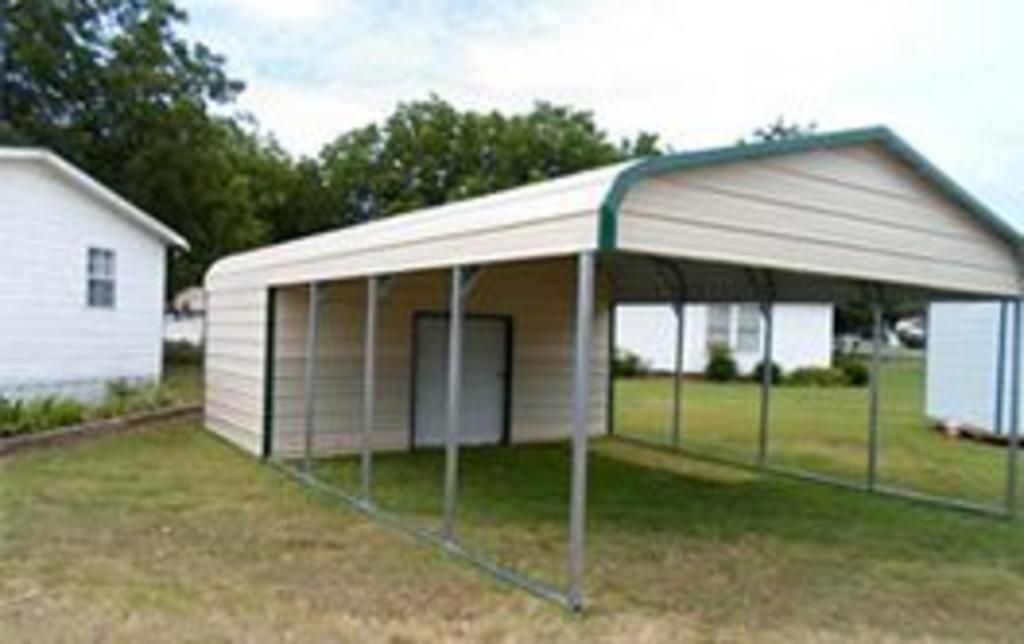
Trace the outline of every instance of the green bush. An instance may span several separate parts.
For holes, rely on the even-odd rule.
[[[781,384],[784,380],[784,375],[782,369],[779,364],[773,361],[771,363],[771,374],[770,376],[772,384]],[[756,364],[751,374],[751,379],[759,383],[763,381],[764,361],[762,360]]]
[[[846,377],[842,370],[832,367],[803,367],[795,370],[787,377],[787,384],[794,386],[825,387],[837,387],[844,386],[848,383]]]
[[[716,344],[710,347],[710,355],[708,363],[705,369],[705,376],[709,381],[720,382],[728,382],[737,379],[738,375],[738,367],[730,349],[727,345]]]
[[[106,395],[102,403],[93,410],[95,417],[108,418],[147,411],[152,411],[168,405],[174,402],[173,398],[162,385],[153,384],[133,385],[127,381],[120,380],[110,382],[107,387]]]
[[[865,386],[869,383],[870,377],[870,372],[868,367],[864,361],[850,356],[837,357],[834,361],[834,366],[840,370],[843,374],[847,384],[852,386],[861,387]]]
[[[98,406],[89,407],[74,399],[52,396],[10,401],[0,397],[0,437],[35,432],[78,424],[90,418],[110,418],[130,414],[156,410],[176,402],[164,386],[154,384],[134,386],[125,381],[115,381],[108,384],[106,394],[102,402]]]
[[[72,399],[49,396],[22,401],[8,401],[0,399],[0,436],[6,436],[33,432],[80,423],[86,416],[86,406]]]
[[[613,361],[613,375],[620,377],[636,377],[649,375],[650,371],[650,366],[642,357],[637,354],[625,349],[616,349]]]

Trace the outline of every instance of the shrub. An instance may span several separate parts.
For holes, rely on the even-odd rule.
[[[834,361],[834,366],[840,370],[843,374],[847,384],[852,386],[861,387],[866,386],[870,379],[870,372],[868,366],[861,360],[848,356],[837,357]]]
[[[738,370],[736,362],[729,347],[726,345],[717,344],[710,347],[710,355],[708,363],[705,369],[705,376],[708,380],[716,382],[726,382],[734,380],[738,377]]]
[[[831,367],[804,367],[795,370],[788,376],[787,383],[794,386],[827,387],[834,387],[843,386],[848,383],[844,374],[840,369]]]
[[[0,397],[0,436],[8,435],[21,432],[22,404],[19,400],[10,401],[4,398]]]
[[[0,396],[0,427],[6,426],[7,424],[12,422],[19,417],[21,403],[18,401],[10,401]]]
[[[85,418],[86,406],[72,399],[49,396],[23,401],[0,401],[0,435],[12,435],[33,432],[79,423]]]
[[[155,411],[176,401],[167,389],[157,384],[146,384],[136,387],[126,381],[115,381],[108,384],[106,394],[102,403],[94,407],[88,407],[75,399],[51,396],[19,400],[7,400],[0,396],[0,436],[8,436],[45,430],[77,424],[89,418],[107,418],[145,411]]]
[[[783,382],[784,378],[783,372],[780,366],[774,362],[775,361],[771,362],[771,374],[770,376],[772,384],[779,384]],[[756,364],[750,377],[757,382],[763,382],[764,361],[762,360]]]
[[[55,398],[50,400],[50,404],[47,410],[47,419],[49,423],[49,427],[60,427],[80,423],[84,420],[86,412],[86,407],[81,403],[73,399],[61,398]]]
[[[616,349],[613,361],[613,375],[621,377],[636,377],[648,375],[650,371],[649,365],[642,357],[635,353],[625,349]]]
[[[155,410],[174,402],[173,398],[163,386],[156,384],[145,384],[136,386],[126,381],[119,380],[110,382],[107,387],[106,395],[103,401],[94,411],[95,415],[102,418],[109,418],[138,412]]]

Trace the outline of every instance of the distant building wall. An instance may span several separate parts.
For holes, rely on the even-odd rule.
[[[731,348],[741,371],[748,374],[763,357],[764,341],[764,324],[756,304],[732,304],[720,305],[692,304],[685,307],[684,373],[703,373],[708,361],[710,344],[725,343]],[[774,325],[773,360],[786,371],[809,366],[827,366],[831,364],[833,333],[833,306],[820,304],[780,304],[773,307]],[[674,362],[675,316],[669,305],[619,306],[616,321],[616,346],[639,354],[657,370],[672,370]]]
[[[1006,345],[1007,349],[1002,400],[1005,424],[1001,431],[995,425],[997,398],[997,361],[999,337],[999,305],[995,303],[937,303],[929,308],[928,332],[926,406],[928,416],[938,421],[969,425],[975,428],[1003,434],[1008,426],[1011,382],[1012,313],[1008,315]]]

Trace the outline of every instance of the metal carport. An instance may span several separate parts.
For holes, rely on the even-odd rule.
[[[605,330],[616,303],[760,301],[770,333],[770,303],[863,300],[874,306],[877,350],[882,305],[948,299],[997,299],[1013,310],[1012,323],[1020,326],[1021,250],[1019,235],[886,128],[869,128],[775,142],[672,155],[623,164],[315,236],[226,258],[208,273],[207,427],[250,452],[281,463],[298,456],[302,467],[289,470],[309,484],[324,487],[312,474],[311,459],[326,453],[359,452],[362,466],[359,493],[332,491],[381,519],[395,521],[373,505],[372,462],[375,449],[406,449],[402,428],[411,422],[408,399],[409,318],[418,311],[442,308],[449,318],[443,521],[440,533],[415,532],[509,580],[576,610],[582,609],[588,438],[606,426],[609,344]],[[567,576],[564,585],[533,581],[466,552],[456,532],[465,319],[468,311],[504,311],[530,328],[524,350],[534,356],[513,387],[535,393],[513,400],[512,442],[572,436]],[[867,489],[886,492],[875,480],[878,375],[872,369]],[[758,464],[770,468],[770,380],[764,378]],[[1020,420],[1013,414],[1005,512],[1014,512]],[[1021,346],[1004,347],[1012,357],[1013,397],[1019,396]]]

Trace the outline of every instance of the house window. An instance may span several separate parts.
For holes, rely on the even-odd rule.
[[[114,250],[90,247],[87,256],[87,303],[89,307],[102,308],[114,308],[116,299],[116,262]]]
[[[708,306],[707,329],[706,337],[708,347],[719,346],[731,346],[730,338],[731,306],[722,304],[713,304]]]
[[[761,324],[761,313],[758,305],[748,304],[738,306],[737,339],[737,352],[746,353],[754,353],[760,350]]]

